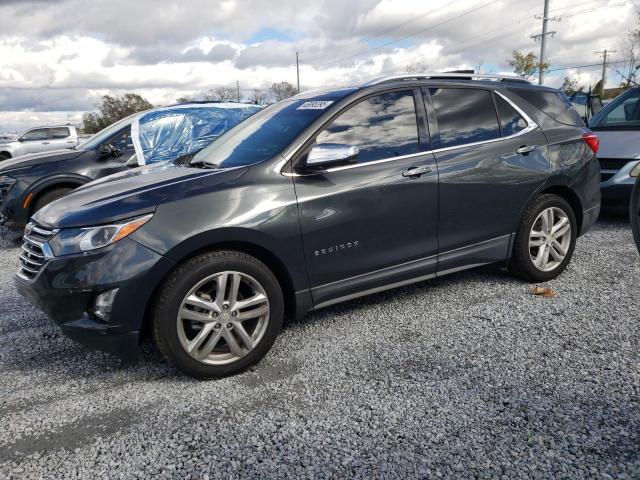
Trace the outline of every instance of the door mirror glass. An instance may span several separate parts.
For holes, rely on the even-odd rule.
[[[306,164],[311,167],[321,167],[344,163],[356,163],[359,151],[357,146],[341,144],[331,144],[327,143],[314,146],[308,154]]]

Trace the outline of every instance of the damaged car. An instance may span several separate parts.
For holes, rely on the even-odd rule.
[[[235,103],[193,102],[174,106],[158,108],[132,115],[107,127],[73,149],[61,149],[38,154],[25,155],[0,162],[0,223],[14,228],[24,227],[33,213],[75,189],[97,179],[135,167],[164,161],[195,153],[207,146],[224,133],[262,108],[254,104]]]

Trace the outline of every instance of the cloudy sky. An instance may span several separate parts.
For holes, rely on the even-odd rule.
[[[142,95],[155,105],[166,105],[183,96],[197,97],[210,88],[240,84],[243,95],[248,95],[253,88],[266,88],[275,81],[296,82],[295,53],[299,52],[301,64],[301,85],[304,90],[332,84],[356,83],[381,74],[402,73],[412,64],[425,63],[433,70],[480,67],[483,72],[510,72],[506,60],[513,49],[539,52],[539,44],[530,36],[540,32],[543,0],[127,0],[0,0],[0,131],[14,131],[38,124],[66,122],[79,123],[83,111],[95,110],[101,96],[132,91]],[[550,0],[550,16],[560,19],[549,24],[556,34],[549,38],[547,51],[552,71],[545,82],[557,87],[565,76],[577,78],[585,85],[596,83],[602,73],[599,67],[568,68],[602,61],[595,52],[607,48],[619,51],[610,56],[611,61],[623,60],[621,46],[628,31],[637,26],[640,0]],[[608,87],[617,84],[615,64],[608,71]]]

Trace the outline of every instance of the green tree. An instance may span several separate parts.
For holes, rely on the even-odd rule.
[[[533,78],[539,71],[539,69],[546,70],[550,67],[548,62],[540,63],[537,56],[533,52],[523,53],[516,50],[513,50],[511,58],[507,59],[508,64],[513,67],[514,73],[524,78]]]
[[[577,91],[583,91],[584,87],[578,85],[578,79],[572,79],[569,77],[565,77],[562,85],[561,89],[568,97],[572,94]]]
[[[138,112],[153,108],[153,105],[139,95],[132,93],[126,93],[121,96],[112,96],[106,95],[102,97],[102,102],[98,108],[98,112],[88,112],[83,115],[83,119],[84,129],[86,133],[95,133],[123,118]]]

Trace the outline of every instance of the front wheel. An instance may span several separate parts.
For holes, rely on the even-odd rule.
[[[277,279],[265,265],[254,257],[235,251],[215,251],[200,255],[189,260],[176,269],[163,284],[157,299],[153,324],[154,339],[159,349],[168,360],[181,371],[190,376],[201,379],[219,378],[239,372],[258,362],[268,352],[280,331],[284,314],[283,294]]]
[[[577,234],[577,222],[572,208],[567,201],[557,195],[545,194],[536,199],[526,210],[516,232],[512,255],[509,261],[509,268],[511,272],[525,280],[535,282],[547,281],[557,277],[565,269],[571,258],[574,250]]]

